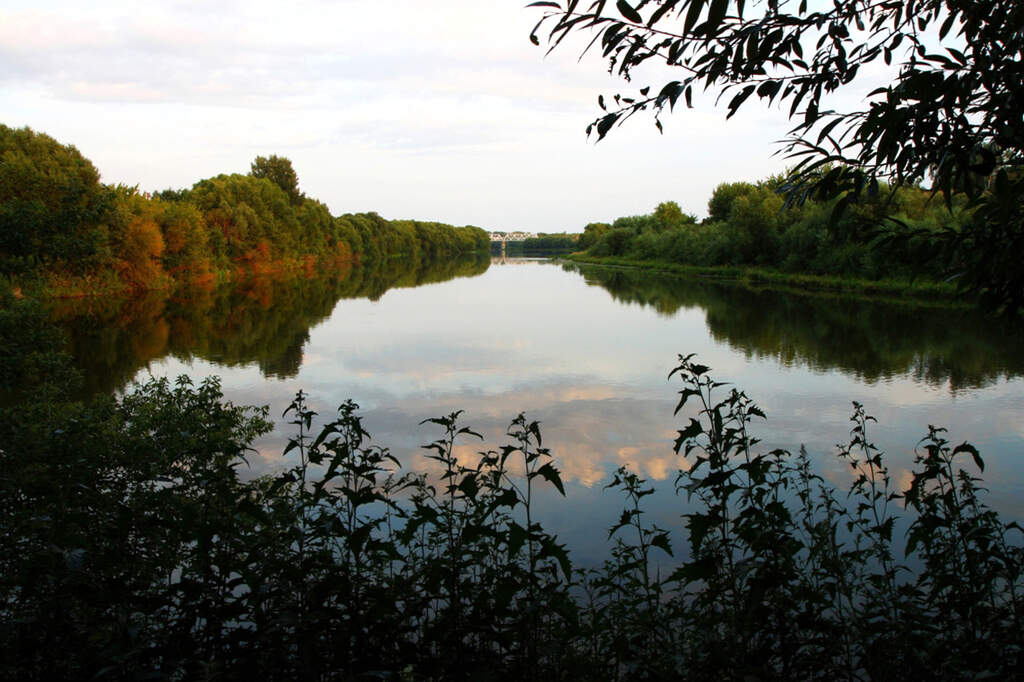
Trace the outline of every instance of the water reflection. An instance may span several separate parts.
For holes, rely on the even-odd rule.
[[[298,375],[311,328],[329,318],[339,300],[350,298],[380,299],[390,288],[418,286],[459,277],[476,276],[488,269],[487,256],[463,260],[413,263],[394,261],[371,268],[355,267],[316,276],[301,275],[249,278],[219,287],[190,287],[171,292],[153,292],[137,299],[58,301],[51,312],[68,332],[71,352],[84,376],[86,395],[119,391],[145,366],[168,355],[184,361],[202,359],[229,368],[255,364],[265,378],[287,379]]]
[[[935,387],[948,386],[952,392],[985,387],[1024,374],[1023,328],[967,309],[891,303],[827,295],[800,294],[699,281],[626,269],[565,265],[566,270],[579,273],[587,284],[606,290],[619,303],[638,304],[670,319],[687,310],[702,313],[711,339],[754,359],[771,359],[788,368],[799,364],[820,372],[835,370],[869,383],[905,376]],[[203,359],[227,368],[255,364],[265,378],[288,379],[298,375],[312,328],[330,318],[339,300],[361,298],[377,302],[388,290],[478,275],[488,269],[487,257],[470,261],[408,264],[394,261],[387,267],[349,269],[328,276],[248,279],[228,286],[157,292],[133,300],[57,302],[52,313],[69,331],[71,350],[85,376],[89,394],[119,390],[149,363],[169,355],[184,361]],[[365,373],[421,374],[420,379],[431,382],[430,371],[465,362],[470,355],[491,354],[467,364],[479,371],[503,370],[502,358],[524,349],[483,343],[463,335],[440,338],[427,349],[431,335],[418,327],[407,332],[409,343],[421,346],[419,353],[376,353],[352,358]],[[490,264],[542,267],[536,260],[497,259]],[[514,311],[512,305],[496,299],[493,305]],[[519,291],[525,298],[544,292]],[[420,318],[412,309],[406,319]],[[430,363],[421,361],[429,350]]]
[[[567,269],[581,273],[588,283],[607,289],[615,300],[651,307],[662,315],[673,316],[681,309],[699,308],[706,312],[707,327],[714,338],[751,357],[775,359],[787,367],[799,363],[821,371],[837,369],[870,383],[906,374],[931,385],[948,385],[952,391],[993,385],[996,381],[1024,374],[1024,354],[1020,340],[1024,338],[1022,325],[991,318],[969,308],[886,302],[834,295],[751,288],[738,284],[704,282],[635,270],[569,265]]]
[[[471,458],[478,449],[503,445],[507,424],[521,411],[542,422],[544,440],[564,474],[569,500],[542,495],[548,527],[569,541],[584,563],[606,557],[605,535],[621,510],[620,501],[600,493],[617,467],[627,463],[660,489],[649,515],[663,527],[678,527],[685,503],[672,494],[675,474],[685,463],[672,453],[672,441],[688,415],[672,416],[678,388],[665,380],[679,353],[697,352],[719,379],[740,385],[770,416],[754,427],[765,449],[806,446],[822,475],[845,487],[851,477],[848,467],[834,458],[835,444],[847,440],[852,399],[880,418],[871,439],[890,455],[894,482],[908,477],[914,445],[931,424],[948,426],[955,441],[970,440],[985,454],[993,506],[1013,518],[1024,518],[1024,428],[1020,419],[1024,396],[1022,334],[966,311],[767,292],[608,268],[570,268],[533,261],[490,267],[486,260],[411,271],[398,263],[390,273],[352,271],[324,279],[248,282],[238,287],[181,293],[94,311],[58,310],[72,334],[73,349],[94,391],[118,389],[141,371],[155,375],[220,375],[227,397],[238,404],[266,404],[279,416],[300,388],[310,396],[310,406],[326,419],[348,397],[361,404],[365,428],[411,470],[427,467],[420,446],[438,436],[420,421],[465,409],[465,423],[485,436],[485,443],[465,443],[460,453]],[[281,454],[290,432],[284,424],[258,445],[248,476],[282,468]]]

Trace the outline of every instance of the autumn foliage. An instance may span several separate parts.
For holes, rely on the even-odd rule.
[[[334,217],[323,203],[298,192],[297,175],[290,185],[258,163],[250,174],[223,174],[197,182],[191,189],[144,193],[136,187],[104,185],[96,168],[74,148],[28,128],[15,129],[0,125],[0,274],[17,287],[29,280],[58,295],[164,288],[178,281],[202,281],[234,274],[260,274],[288,270],[312,274],[318,270],[397,257],[409,259],[444,258],[488,250],[490,241],[482,229],[406,220],[391,222],[374,213]],[[277,165],[291,170],[290,160],[272,156]]]

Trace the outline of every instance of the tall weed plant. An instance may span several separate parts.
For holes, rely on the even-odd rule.
[[[686,546],[672,546],[672,530],[647,521],[645,506],[655,491],[634,470],[618,469],[608,486],[624,503],[609,533],[609,556],[599,569],[574,569],[565,545],[541,526],[534,502],[539,485],[566,492],[538,423],[521,414],[510,422],[504,444],[467,459],[456,455],[481,440],[458,412],[425,421],[433,439],[422,447],[439,472],[431,476],[403,472],[397,459],[370,439],[354,402],[346,401],[322,424],[301,391],[283,414],[293,428],[283,472],[247,482],[238,477],[255,438],[270,428],[265,409],[238,407],[225,400],[217,381],[154,380],[115,400],[53,409],[54,396],[35,401],[30,393],[5,410],[0,455],[0,679],[572,680],[1013,679],[1023,678],[1021,610],[1024,558],[1018,526],[1004,522],[983,502],[982,457],[970,444],[952,445],[942,429],[932,428],[920,443],[910,490],[894,489],[883,455],[870,440],[874,419],[855,403],[848,440],[837,451],[855,475],[849,491],[839,491],[814,472],[806,452],[760,449],[755,427],[766,416],[743,391],[720,382],[692,356],[681,357],[669,377],[679,382],[676,495],[690,501],[680,519]]]

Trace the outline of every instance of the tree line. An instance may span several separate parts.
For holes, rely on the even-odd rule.
[[[841,198],[811,198],[802,203],[787,203],[779,191],[787,180],[778,174],[756,182],[728,182],[717,185],[708,202],[706,219],[683,213],[676,201],[661,202],[651,214],[618,218],[610,223],[591,223],[585,227],[578,246],[592,257],[616,257],[699,266],[757,266],[786,272],[873,280],[922,278],[933,281],[938,273],[928,263],[930,238],[971,218],[965,199],[955,196],[949,206],[930,191],[914,187],[891,188],[883,185],[874,197],[861,196],[837,211]],[[915,238],[887,241],[887,226],[897,226]]]
[[[298,178],[288,158],[257,156],[248,174],[223,174],[196,182],[190,189],[143,193],[136,187],[104,185],[96,167],[75,148],[29,128],[0,128],[0,275],[16,286],[33,284],[53,293],[102,292],[163,288],[174,282],[213,279],[239,269],[255,272],[294,267],[314,268],[349,261],[367,263],[390,259],[445,258],[489,249],[489,240],[483,229],[412,220],[387,220],[374,213],[331,215],[326,205],[299,192]]]

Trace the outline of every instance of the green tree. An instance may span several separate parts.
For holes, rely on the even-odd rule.
[[[253,260],[264,261],[284,256],[291,256],[315,250],[315,230],[311,235],[301,224],[297,207],[289,202],[289,197],[273,181],[237,174],[213,177],[197,182],[190,192],[191,201],[203,214],[210,231],[211,247],[215,257],[237,260]]]
[[[756,186],[746,182],[735,182],[731,183],[721,183],[714,190],[708,204],[708,221],[729,221],[733,205],[737,198],[756,192]]]
[[[667,201],[659,204],[654,211],[654,217],[661,230],[666,230],[675,229],[687,224],[694,224],[696,221],[694,216],[688,214],[684,214],[676,201]]]
[[[604,246],[607,253],[599,252],[596,255],[605,255],[620,256],[625,255],[627,248],[631,241],[637,233],[628,227],[614,227],[602,236],[599,244]]]
[[[593,246],[602,236],[612,228],[608,223],[601,223],[595,222],[586,225],[578,243],[578,247],[582,250],[586,250]]]
[[[597,0],[589,2],[532,2],[546,11],[530,38],[539,45],[538,31],[545,27],[552,50],[571,34],[583,32],[594,36],[587,49],[600,49],[612,72],[628,79],[646,62],[662,63],[679,77],[639,88],[638,94],[616,95],[612,107],[599,97],[604,113],[587,127],[600,140],[615,126],[639,111],[652,110],[659,130],[662,114],[682,101],[691,108],[694,90],[717,94],[731,116],[754,95],[768,103],[786,106],[794,125],[784,148],[798,162],[785,186],[790,198],[799,201],[814,194],[838,198],[837,215],[861,193],[875,194],[883,181],[895,187],[927,181],[950,201],[960,191],[973,201],[974,219],[962,229],[947,229],[928,256],[939,259],[963,284],[993,306],[1013,311],[1024,307],[1024,268],[1017,256],[1024,246],[1024,111],[1024,6],[1015,0],[886,0],[837,0],[824,6],[776,1],[748,6],[745,0]],[[831,110],[828,95],[851,87],[861,73],[876,72],[881,62],[896,67],[894,81],[871,92],[862,108],[848,111]]]
[[[40,264],[52,265],[59,260],[83,269],[87,261],[100,257],[106,241],[105,224],[112,196],[100,182],[98,170],[74,146],[61,144],[49,136],[27,128],[15,129],[0,124],[0,269],[11,271],[30,269]]]
[[[779,226],[783,205],[782,199],[776,195],[764,190],[757,191],[737,197],[731,208],[729,226],[739,233],[738,241],[741,245],[742,257],[743,262],[770,265],[775,264]]]
[[[270,155],[269,157],[257,156],[251,165],[250,175],[257,178],[265,178],[270,180],[280,187],[288,196],[291,202],[296,205],[301,204],[304,196],[299,190],[298,177],[289,158]]]

